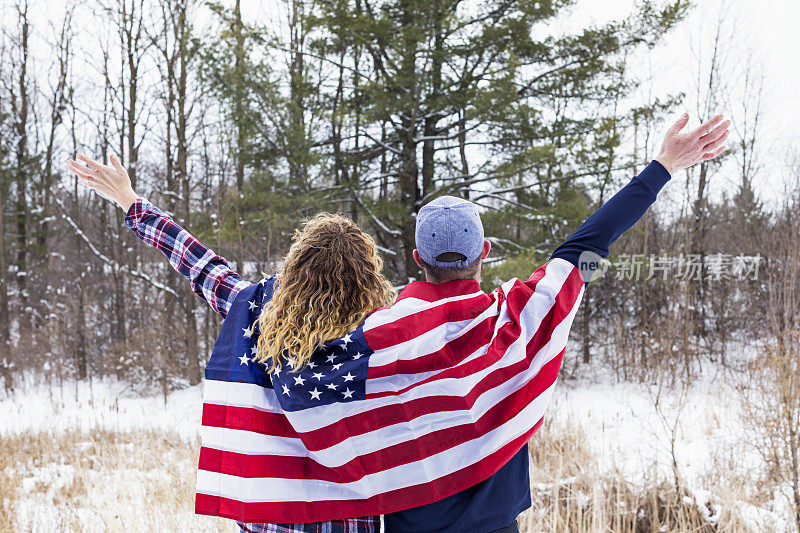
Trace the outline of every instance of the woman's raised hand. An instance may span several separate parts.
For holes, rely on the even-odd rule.
[[[707,160],[713,159],[722,154],[725,149],[724,142],[729,135],[730,120],[724,120],[724,115],[717,115],[691,132],[681,132],[688,122],[690,116],[686,112],[668,131],[663,141],[660,152],[655,159],[661,163],[672,175],[677,171]]]
[[[112,166],[104,165],[82,154],[78,154],[77,158],[85,164],[81,164],[73,160],[69,160],[67,164],[68,170],[74,172],[85,186],[109,198],[118,204],[126,213],[138,197],[132,188],[131,181],[126,170],[114,155],[109,156]]]

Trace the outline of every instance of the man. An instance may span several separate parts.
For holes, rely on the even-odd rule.
[[[591,277],[592,265],[609,254],[609,246],[642,216],[675,171],[718,156],[725,150],[722,144],[727,136],[730,123],[718,115],[689,134],[680,134],[690,118],[685,113],[669,131],[657,157],[647,168],[589,218],[570,238],[557,248],[551,257],[565,259],[580,269],[585,279]],[[517,532],[516,517],[531,505],[527,443],[495,474],[484,481],[442,500],[426,505],[388,514],[383,518],[387,532]],[[476,207],[468,201],[451,197],[442,197],[424,206],[417,216],[415,260],[425,273],[427,282],[439,284],[454,280],[479,280],[482,262],[489,254],[491,242],[483,240],[482,226],[475,232],[464,232],[460,229],[476,220],[480,224]]]

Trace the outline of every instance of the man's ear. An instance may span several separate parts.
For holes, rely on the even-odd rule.
[[[483,249],[481,257],[482,260],[486,258],[489,254],[491,249],[491,242],[488,240],[484,240],[483,245]]]
[[[418,266],[422,269],[424,268],[423,261],[417,249],[413,249],[412,255],[414,259]]]

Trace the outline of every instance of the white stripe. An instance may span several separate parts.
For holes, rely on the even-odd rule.
[[[203,402],[205,403],[255,409],[273,413],[284,413],[277,400],[274,389],[251,383],[231,382],[207,379],[204,384]]]
[[[243,502],[277,502],[363,499],[389,491],[431,481],[471,465],[528,431],[543,415],[552,393],[554,384],[505,424],[482,436],[448,449],[419,461],[405,464],[366,476],[358,481],[347,483],[338,483],[312,479],[246,478],[200,470],[198,474],[197,492],[204,494],[217,495]]]
[[[421,372],[413,374],[396,374],[378,378],[369,379],[366,384],[366,393],[369,395],[384,392],[395,392],[413,384],[424,381],[430,377],[442,373],[441,369],[425,372]],[[491,344],[487,343],[477,349],[457,364],[447,369],[460,367],[481,356],[487,353],[488,348]]]
[[[473,293],[463,295],[459,295],[441,299],[430,302],[412,297],[408,297],[401,300],[390,307],[376,311],[367,317],[364,326],[364,331],[399,320],[399,319],[451,302],[469,299],[484,294],[481,290]]]

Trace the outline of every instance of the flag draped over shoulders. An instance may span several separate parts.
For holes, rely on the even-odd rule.
[[[251,522],[309,522],[387,513],[435,502],[484,480],[501,468],[525,443],[540,426],[560,368],[569,331],[585,287],[578,269],[563,259],[551,259],[524,282],[514,279],[486,295],[475,280],[458,280],[439,285],[420,281],[406,286],[394,305],[373,312],[357,329],[321,347],[302,370],[285,366],[271,373],[255,361],[258,313],[273,294],[275,279],[270,277],[241,291],[225,319],[206,370],[201,443],[195,512]]]

